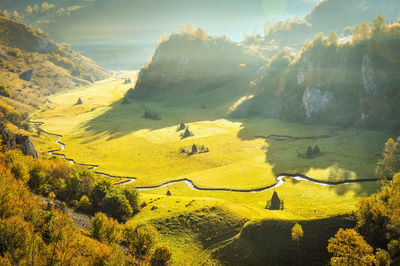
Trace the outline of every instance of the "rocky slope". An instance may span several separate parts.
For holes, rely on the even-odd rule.
[[[45,101],[47,95],[71,88],[80,85],[88,84],[96,80],[103,79],[110,75],[91,60],[71,50],[69,45],[65,44],[61,45],[54,42],[46,35],[35,29],[16,21],[0,16],[0,61],[0,83],[7,86],[12,91],[12,99],[18,102],[28,105],[36,107]]]
[[[21,134],[16,134],[9,130],[6,125],[2,122],[0,122],[0,134],[2,142],[2,145],[6,147],[6,149],[20,149],[24,155],[28,155],[34,157],[34,158],[38,158],[38,154],[33,143],[31,141],[29,136]]]

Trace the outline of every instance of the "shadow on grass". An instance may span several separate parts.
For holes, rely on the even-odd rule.
[[[85,131],[91,136],[87,142],[96,140],[97,137],[107,135],[109,140],[110,140],[122,137],[136,131],[143,130],[156,130],[173,126],[178,127],[181,122],[188,123],[206,120],[214,120],[220,118],[212,109],[199,109],[193,110],[193,108],[187,107],[182,107],[181,109],[171,108],[166,105],[162,105],[151,102],[146,102],[131,100],[130,104],[122,104],[122,99],[112,104],[106,112],[88,122],[84,127]],[[163,119],[157,120],[143,118],[143,114],[146,109],[151,110],[161,115]]]
[[[304,235],[298,243],[291,239],[291,230],[296,221],[275,220],[269,219],[250,222],[244,225],[239,235],[225,242],[220,248],[213,251],[214,257],[220,260],[223,264],[230,265],[232,264],[237,265],[326,265],[331,256],[327,250],[328,240],[341,228],[351,228],[355,226],[355,221],[352,216],[337,216],[323,219],[298,221],[304,231]]]
[[[242,140],[253,140],[262,136],[274,135],[275,138],[265,138],[265,161],[273,166],[273,173],[277,176],[282,173],[307,175],[311,172],[315,171],[312,177],[316,179],[332,182],[353,179],[375,179],[374,170],[377,159],[375,154],[380,151],[386,139],[386,135],[368,131],[364,134],[355,129],[340,130],[330,127],[307,126],[302,124],[288,123],[280,121],[243,119],[229,119],[230,121],[242,123],[243,127],[238,133],[238,137]],[[107,140],[119,138],[138,130],[156,130],[168,127],[178,127],[181,122],[188,123],[200,121],[211,121],[226,118],[226,102],[223,108],[217,108],[217,101],[207,109],[201,108],[202,100],[197,105],[191,104],[184,106],[171,106],[167,104],[130,100],[130,104],[121,104],[122,100],[112,104],[106,112],[88,122],[84,127],[89,136],[85,143],[93,141],[102,136],[107,136]],[[363,187],[356,184],[346,185],[330,186],[337,194],[342,195],[350,191],[359,195],[364,193]],[[312,158],[299,157],[298,153],[304,153],[309,145],[313,147],[317,143],[324,155]],[[146,109],[156,112],[162,116],[161,120],[146,119],[142,117]],[[318,171],[324,172],[322,178],[318,175]],[[289,141],[287,136],[291,136]]]
[[[376,154],[382,152],[381,151],[389,135],[383,132],[364,130],[353,128],[343,129],[324,126],[306,125],[302,124],[281,122],[277,123],[266,119],[264,123],[273,125],[272,127],[256,125],[250,120],[243,120],[243,129],[238,133],[238,137],[244,140],[250,140],[258,138],[264,138],[266,143],[265,161],[273,166],[273,173],[277,176],[282,173],[295,174],[302,174],[323,181],[334,182],[348,180],[372,180],[376,179],[375,172],[375,167],[378,160]],[[358,195],[366,196],[373,192],[378,187],[378,182],[370,182],[347,184],[330,186],[329,188],[333,190],[339,195],[343,195],[350,191]],[[308,146],[314,147],[316,144],[320,147],[322,154],[319,156],[308,158],[301,155],[306,153]],[[286,140],[290,137],[290,141]]]

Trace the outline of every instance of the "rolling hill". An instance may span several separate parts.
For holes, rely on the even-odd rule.
[[[233,42],[225,37],[210,37],[200,28],[196,30],[190,28],[186,31],[172,35],[159,44],[150,63],[141,69],[135,88],[127,93],[127,99],[149,100],[169,104],[178,104],[182,106],[191,106],[205,109],[210,107],[221,106],[232,101],[241,95],[250,82],[255,76],[257,70],[265,60],[259,52]]]
[[[7,86],[11,93],[5,101],[17,108],[26,111],[32,110],[32,107],[37,108],[40,104],[44,103],[47,96],[54,93],[72,88],[79,85],[86,85],[91,83],[96,80],[103,79],[110,75],[91,60],[71,50],[70,46],[66,44],[57,44],[39,30],[33,28],[15,20],[0,16],[0,33],[2,37],[0,40],[0,76],[1,84]]]

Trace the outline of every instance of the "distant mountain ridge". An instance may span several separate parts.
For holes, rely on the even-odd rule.
[[[273,40],[281,44],[288,45],[298,45],[302,46],[306,40],[313,39],[316,34],[320,32],[327,34],[334,32],[338,34],[351,34],[352,28],[363,22],[368,22],[375,18],[377,15],[381,14],[386,17],[387,21],[392,22],[396,20],[400,14],[400,1],[394,0],[382,0],[378,1],[372,0],[325,0],[317,4],[309,14],[303,20],[297,21],[292,21],[288,23],[280,22],[270,29],[268,34],[264,37],[266,42]],[[342,30],[348,29],[347,33]]]

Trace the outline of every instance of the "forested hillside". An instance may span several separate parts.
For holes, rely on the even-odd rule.
[[[207,105],[232,101],[249,83],[264,60],[261,54],[244,46],[234,43],[225,37],[209,37],[202,28],[195,30],[189,24],[184,30],[164,39],[158,46],[150,63],[141,69],[138,80],[134,89],[126,95],[135,99],[149,99],[184,104],[196,102],[196,106],[200,104]],[[217,99],[212,97],[217,97],[220,102],[216,102]]]
[[[313,38],[318,33],[322,31],[325,35],[335,31],[339,36],[348,36],[354,28],[364,21],[369,21],[376,17],[379,13],[383,14],[389,22],[394,22],[398,17],[400,10],[400,5],[399,1],[393,0],[384,0],[380,1],[368,0],[325,0],[316,5],[310,13],[303,19],[298,17],[294,20],[288,20],[284,22],[279,22],[273,25],[267,24],[265,35],[265,41],[268,42],[272,40],[283,45],[290,45],[301,46],[305,41]]]
[[[400,114],[399,101],[400,54],[398,48],[400,44],[400,24],[386,24],[383,16],[378,16],[370,25],[363,23],[354,30],[352,42],[342,44],[338,43],[337,35],[333,33],[326,38],[322,33],[317,35],[314,40],[305,45],[301,54],[294,58],[283,52],[277,54],[268,64],[259,78],[254,81],[250,89],[249,95],[255,95],[250,99],[242,103],[232,114],[237,117],[250,116],[257,116],[283,119],[289,121],[312,123],[334,124],[344,126],[361,125],[376,128],[400,130],[400,123],[398,119]]]

